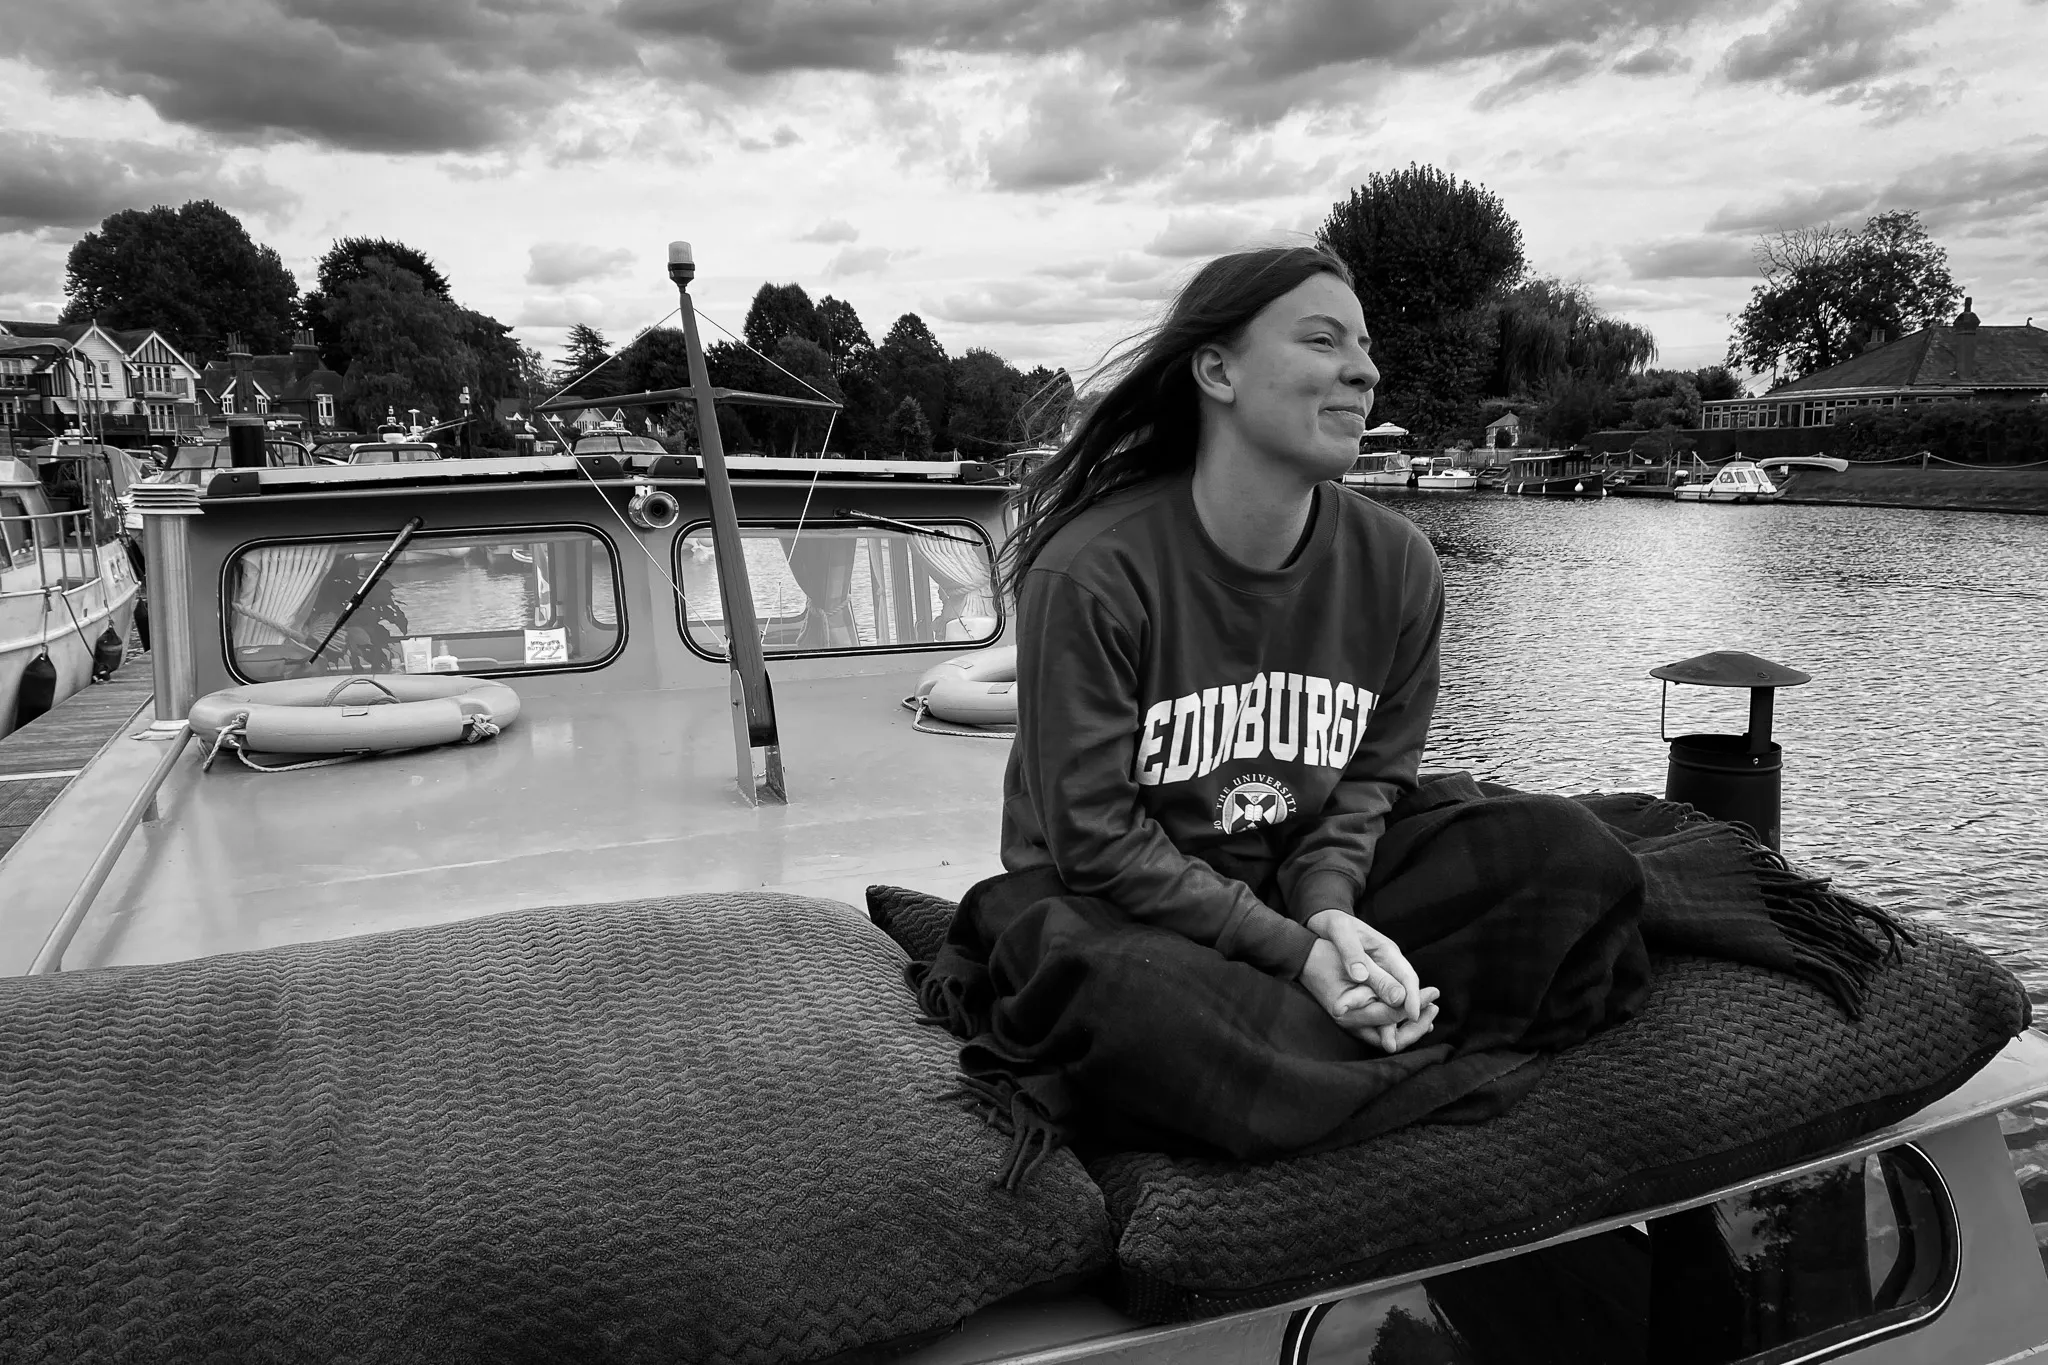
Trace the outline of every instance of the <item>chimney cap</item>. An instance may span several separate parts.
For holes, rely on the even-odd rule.
[[[1962,313],[1958,315],[1953,324],[1956,329],[1964,331],[1976,331],[1980,325],[1979,317],[1972,311],[1973,300],[1972,296],[1966,296],[1964,302],[1964,308]]]

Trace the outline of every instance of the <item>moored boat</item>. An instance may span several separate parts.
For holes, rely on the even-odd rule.
[[[1505,491],[1516,495],[1573,498],[1600,498],[1606,495],[1605,483],[1593,468],[1591,454],[1582,450],[1518,454],[1510,460],[1504,484]]]
[[[96,653],[108,632],[116,640],[110,654],[117,667],[129,633],[141,584],[125,542],[122,505],[137,477],[126,451],[89,442],[63,441],[34,448],[21,458],[0,459],[0,735],[21,722],[19,703],[24,677],[33,665],[51,704],[68,697],[108,670]]]
[[[1415,485],[1419,490],[1434,491],[1474,491],[1479,485],[1478,471],[1459,466],[1454,459],[1446,457],[1433,457],[1426,468],[1416,474]]]
[[[1348,485],[1381,488],[1412,487],[1416,476],[1407,454],[1395,451],[1391,452],[1369,452],[1361,455],[1350,470],[1343,475],[1343,482]]]
[[[1882,1044],[1941,1035],[1933,999],[1872,999],[1866,1028],[1811,1010],[1784,1032],[1675,1003],[1596,1039],[1629,1067],[1564,1066],[1577,1086],[1510,1120],[1405,1130],[1397,1147],[1238,1166],[1125,1152],[1084,1165],[1061,1150],[1019,1194],[992,1189],[1004,1142],[951,1102],[952,1045],[916,1022],[901,968],[943,934],[945,904],[876,884],[953,897],[996,869],[1004,744],[924,732],[900,703],[935,662],[1016,641],[990,572],[1011,489],[975,464],[724,459],[708,420],[706,450],[245,471],[159,494],[147,509],[153,570],[182,586],[183,630],[159,643],[155,739],[113,742],[0,865],[0,971],[79,974],[0,997],[40,1025],[16,1036],[15,1141],[102,1159],[13,1165],[26,1215],[0,1228],[0,1273],[50,1350],[136,1332],[154,1359],[508,1354],[798,1362],[915,1352],[912,1362],[1315,1362],[1647,1358],[1997,1361],[2048,1344],[2048,1302],[1996,1114],[2048,1089],[2048,1042],[1982,1038],[1920,1079],[1887,1075]],[[225,750],[208,773],[185,728],[195,699],[284,678],[359,712],[361,671],[497,679],[519,694],[518,718],[478,742],[280,773],[248,772]],[[483,546],[536,572],[495,584],[434,546]],[[1821,1114],[1797,1106],[1870,1071],[1895,1087]],[[142,1063],[155,1036],[191,1046],[177,1084]],[[688,310],[689,402],[715,405]],[[1711,1078],[1733,1071],[1754,1108],[1729,1105]],[[1385,1218],[1351,1202],[1395,1189]],[[1670,1147],[1639,1139],[1653,1112]]]

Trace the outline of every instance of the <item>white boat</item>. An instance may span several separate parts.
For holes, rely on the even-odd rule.
[[[1775,457],[1759,462],[1738,457],[1720,467],[1710,482],[1685,484],[1676,488],[1671,496],[1681,501],[1729,503],[1752,503],[1776,501],[1783,496],[1784,487],[1771,479],[1766,468],[1824,468],[1840,474],[1848,468],[1848,461],[1833,457]]]
[[[253,1060],[219,1070],[217,1113],[151,1075],[135,1057],[64,1034],[64,1074],[182,1109],[191,1127],[149,1115],[151,1146],[133,1163],[24,1166],[15,1188],[41,1201],[39,1215],[0,1220],[0,1245],[46,1287],[11,1297],[50,1358],[88,1358],[111,1306],[163,1301],[206,1328],[260,1335],[298,1329],[351,1349],[226,1350],[225,1338],[149,1320],[151,1360],[487,1358],[528,1322],[559,1323],[549,1357],[813,1364],[830,1355],[911,1365],[1668,1359],[1643,1350],[1645,1334],[1757,1343],[1697,1359],[1993,1364],[2048,1351],[2048,1297],[1998,1113],[2048,1092],[2048,1040],[2023,1032],[1943,1095],[1815,1134],[1747,1133],[1680,1189],[1620,1178],[1610,1151],[1545,1143],[1488,1188],[1538,1192],[1554,1177],[1589,1181],[1587,1195],[1445,1245],[1431,1227],[1481,1176],[1503,1175],[1442,1161],[1393,1174],[1433,1180],[1398,1256],[1361,1263],[1335,1238],[1306,1271],[1254,1282],[1235,1306],[1189,1291],[1189,1303],[1140,1316],[1079,1253],[1042,1271],[1013,1248],[1048,1244],[1058,1208],[987,1188],[1003,1143],[937,1092],[952,1084],[951,1047],[919,1027],[899,974],[906,959],[859,908],[876,882],[955,897],[997,868],[1004,743],[932,733],[901,702],[923,672],[963,647],[1015,643],[991,583],[1008,485],[928,462],[924,478],[839,460],[813,469],[735,463],[729,474],[713,440],[703,457],[624,453],[615,472],[564,457],[258,469],[246,489],[155,487],[145,503],[151,559],[182,586],[186,629],[159,630],[157,724],[105,747],[0,863],[0,974],[78,975],[34,1001],[126,988],[89,1026],[193,1022],[148,1012],[170,966],[277,973],[327,953],[381,953],[375,972],[334,974],[347,1014],[304,1009],[265,985],[260,1029],[204,1013],[196,1024]],[[453,584],[459,566],[413,564],[423,541],[497,548],[550,569],[551,595],[510,621],[462,591],[408,602],[407,667],[508,679],[524,704],[517,722],[487,741],[272,773],[204,768],[186,718],[196,696],[272,678],[329,677],[343,688],[360,666],[297,642],[331,633],[369,593],[365,560]],[[420,1104],[463,1125],[494,1122],[492,1161],[428,1121],[380,1125],[359,1106],[370,1040],[391,999],[435,1001],[432,1038],[389,1061],[417,1076],[447,1050],[496,1048],[490,1066]],[[573,970],[625,902],[682,900],[700,917],[667,938],[643,932],[603,982]],[[323,1189],[398,1209],[379,1242],[236,1176],[338,1173]],[[681,983],[695,1012],[675,1038],[604,1031],[629,996]],[[410,973],[420,954],[544,924],[529,961]],[[43,1101],[18,1063],[0,1104],[39,1105],[37,1137],[82,1131],[81,1145],[110,1140],[96,1116]],[[1239,1232],[1278,1225],[1236,1192],[1201,1286],[1234,1293]],[[754,1120],[747,1142],[634,1146],[652,1126]],[[842,1153],[820,1138],[838,1106],[875,1100],[873,1139]],[[586,1102],[623,1068],[663,1068],[624,1117]],[[1502,1341],[1536,1342],[1550,1351],[1455,1352],[1458,1313],[1473,1309]],[[360,1048],[348,1065],[295,1078],[290,1050],[330,1035]],[[134,1209],[157,1241],[99,1249],[106,1208]],[[738,1183],[756,1152],[792,1153],[779,1187]],[[339,1246],[328,1275],[277,1275],[298,1248]],[[630,499],[644,485],[680,504],[680,517],[634,519]],[[452,1321],[445,1334],[507,1330],[436,1353],[400,1349]],[[1076,1206],[1101,1220],[1104,1196],[1062,1152]],[[277,1123],[244,1100],[266,1083],[302,1105]],[[212,1212],[268,1217],[245,1241],[226,1246]],[[418,1256],[388,1254],[414,1218],[440,1220]],[[930,1168],[892,1137],[945,1127]],[[790,1210],[824,1207],[810,1240],[776,1236]],[[205,1181],[205,1201],[150,1203],[166,1180]],[[735,1036],[720,1012],[779,1020],[774,1037]],[[587,1263],[514,1259],[523,1247],[595,1249]],[[862,1176],[885,1188],[874,1205],[832,1202]],[[703,1244],[730,1258],[693,1278],[677,1269]],[[1433,1125],[1417,1142],[1464,1142],[1484,1125]],[[1727,1238],[1687,1261],[1669,1249],[1701,1231]],[[473,1013],[476,1001],[514,1002],[514,1028]],[[1201,1201],[1173,1196],[1158,1222],[1166,1231]],[[839,1020],[889,1040],[889,1051],[832,1031]],[[692,368],[703,375],[693,313],[683,311]],[[717,570],[678,572],[707,541]],[[698,1350],[682,1335],[707,1318],[718,1330]],[[741,949],[774,925],[776,957]],[[1715,1027],[1698,1030],[1715,1065],[1726,1047]],[[1790,1273],[1780,1243],[1813,1248]],[[1791,1077],[1788,1093],[1846,1081]]]
[[[1420,490],[1433,491],[1470,491],[1478,488],[1479,478],[1476,470],[1459,467],[1453,459],[1446,457],[1437,457],[1430,460],[1426,470],[1416,473],[1415,486]]]
[[[35,448],[22,458],[0,459],[0,735],[16,727],[18,694],[25,668],[46,653],[57,671],[53,701],[60,701],[86,686],[94,674],[94,645],[109,628],[125,647],[141,585],[124,541],[123,504],[135,475],[127,452],[89,442],[64,441]]]
[[[1415,476],[1410,466],[1410,456],[1397,452],[1370,452],[1361,455],[1350,470],[1345,473],[1342,480],[1346,485],[1376,487],[1410,487]]]

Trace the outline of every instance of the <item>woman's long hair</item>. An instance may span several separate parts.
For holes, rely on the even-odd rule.
[[[1160,324],[1121,346],[1074,404],[1079,418],[1056,452],[1026,469],[1014,500],[1018,525],[1003,547],[997,570],[1003,591],[1014,594],[1034,559],[1053,535],[1086,508],[1120,489],[1189,466],[1195,458],[1199,403],[1190,362],[1202,345],[1233,343],[1263,308],[1317,274],[1332,274],[1352,286],[1351,272],[1339,258],[1319,246],[1261,248],[1223,256],[1209,262],[1181,289]]]

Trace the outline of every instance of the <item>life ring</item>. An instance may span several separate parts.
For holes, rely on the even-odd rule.
[[[958,724],[987,727],[1016,725],[1018,720],[1017,690],[1017,651],[1013,645],[956,656],[930,668],[921,677],[908,704],[936,718]]]
[[[512,688],[496,681],[441,675],[398,675],[301,678],[231,687],[197,699],[187,716],[196,737],[217,751],[221,746],[273,753],[359,754],[392,751],[489,738],[518,717],[521,703]]]

